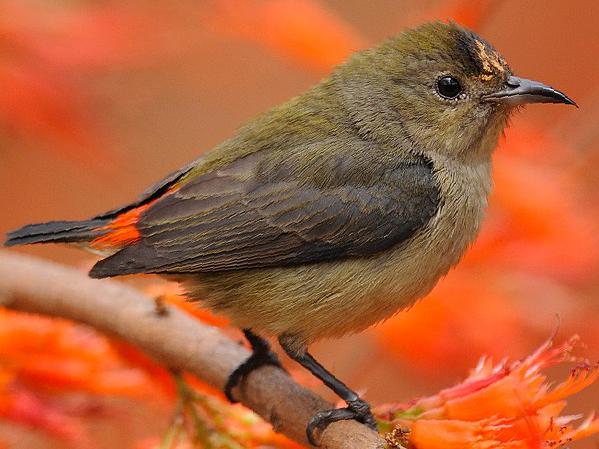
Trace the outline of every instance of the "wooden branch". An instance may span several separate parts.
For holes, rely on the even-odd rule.
[[[215,387],[222,389],[230,372],[249,356],[249,351],[222,334],[218,329],[202,323],[179,310],[168,306],[168,314],[156,314],[154,302],[136,290],[113,280],[92,280],[79,271],[35,258],[0,250],[0,304],[11,309],[65,318],[85,323],[103,332],[114,335],[136,346],[161,363],[171,368],[188,371]],[[308,420],[317,411],[333,406],[297,383],[276,367],[263,367],[250,374],[240,391],[235,392],[244,404],[272,423],[276,430],[306,445],[305,430]],[[321,437],[321,447],[329,449],[382,449],[385,441],[376,433],[355,421],[342,421],[329,426]]]

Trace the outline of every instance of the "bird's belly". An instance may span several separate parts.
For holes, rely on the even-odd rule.
[[[360,331],[408,306],[429,292],[446,269],[441,270],[432,263],[428,264],[424,257],[413,258],[408,264],[401,254],[407,247],[376,257],[277,269],[253,270],[205,275],[200,275],[187,284],[193,296],[212,309],[231,318],[234,324],[243,328],[251,328],[270,335],[291,334],[301,336],[306,343],[325,337],[336,337],[346,334]]]

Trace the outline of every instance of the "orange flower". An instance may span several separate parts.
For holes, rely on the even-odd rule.
[[[531,323],[530,316],[517,302],[521,293],[516,289],[515,280],[504,281],[488,273],[460,268],[441,281],[429,296],[419,302],[410,310],[394,317],[376,328],[374,333],[383,351],[387,354],[406,362],[407,368],[421,376],[459,375],[484,353],[496,357],[505,356],[506,341],[510,346],[512,354],[523,355],[533,347],[532,338],[541,338],[550,330]],[[526,286],[518,290],[525,291],[530,302],[535,300]],[[544,290],[544,304],[554,304]],[[548,326],[553,323],[553,316],[550,312],[547,322]]]
[[[72,416],[72,410],[65,409],[59,402],[46,401],[24,387],[15,382],[0,386],[0,419],[41,431],[48,435],[65,441],[79,448],[88,447],[89,440],[81,420]],[[92,414],[95,407],[89,407],[83,414]],[[0,375],[5,376],[4,372]]]
[[[85,100],[80,89],[75,87],[76,83],[67,81],[68,72],[61,72],[61,55],[65,53],[65,43],[79,41],[65,29],[66,36],[58,36],[60,26],[53,28],[50,11],[23,6],[18,2],[4,2],[0,7],[0,51],[3,57],[0,66],[0,82],[4,87],[0,92],[0,126],[22,140],[33,139],[48,144],[48,148],[59,150],[59,154],[80,162],[85,162],[90,167],[106,169],[103,158],[116,156],[107,152],[105,146],[99,142],[103,139],[84,106]],[[78,47],[79,53],[94,53],[90,49]],[[69,24],[63,23],[67,29]]]
[[[395,427],[394,435],[396,440],[400,429],[409,429],[409,433],[403,432],[408,443],[418,449],[469,449],[493,449],[497,448],[524,449],[546,449],[558,447],[571,441],[582,439],[599,431],[599,420],[591,415],[576,427],[572,423],[581,416],[559,416],[566,405],[566,398],[589,386],[599,377],[597,366],[591,367],[588,362],[575,359],[571,354],[579,338],[575,336],[558,347],[552,348],[551,338],[524,361],[505,361],[495,364],[489,359],[483,358],[467,379],[455,386],[441,391],[436,395],[419,399],[408,405],[390,405],[379,407],[376,413],[381,418],[383,427]],[[574,361],[579,363],[566,380],[552,388],[541,370],[561,363]]]
[[[497,6],[501,0],[452,0],[454,1],[445,2],[438,9],[427,14],[429,18],[432,16],[445,20],[450,19],[459,23],[468,28],[475,29],[479,29],[485,20],[489,18],[492,8]]]
[[[153,393],[155,389],[153,380],[142,371],[133,367],[114,350],[109,339],[86,327],[64,320],[48,318],[30,314],[18,313],[0,309],[0,368],[16,376],[21,383],[49,390],[66,390],[102,394],[113,394],[140,397]]]
[[[150,371],[138,366],[121,354],[111,340],[84,326],[67,321],[0,309],[0,419],[20,424],[66,441],[79,448],[89,447],[90,439],[86,432],[82,418],[95,415],[100,411],[99,395],[113,395],[141,399],[155,400],[160,386]],[[78,406],[73,401],[74,393],[80,393]]]
[[[177,24],[160,9],[149,5],[142,9],[103,2],[80,2],[65,4],[61,2],[43,2],[33,5],[18,1],[7,1],[0,4],[0,135],[16,136],[18,140],[34,142],[61,155],[101,172],[111,171],[118,155],[109,144],[103,131],[89,110],[89,95],[80,80],[82,74],[101,69],[112,69],[150,63],[161,63],[166,55],[178,53]]]
[[[575,152],[573,148],[531,127],[520,126],[508,129],[509,136],[501,142],[494,156],[494,178],[496,186],[491,197],[491,206],[480,237],[464,260],[464,264],[493,266],[510,271],[522,270],[537,274],[549,275],[554,279],[578,283],[594,279],[599,263],[599,242],[595,237],[598,229],[596,222],[597,207],[595,202],[585,200],[580,194],[580,177],[569,176],[572,166],[567,163]]]
[[[259,43],[276,52],[289,57],[307,67],[319,71],[328,71],[333,66],[342,62],[354,51],[364,46],[364,39],[344,21],[315,0],[219,0],[213,14],[212,21],[221,32],[238,36]]]

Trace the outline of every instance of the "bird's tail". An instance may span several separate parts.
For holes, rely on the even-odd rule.
[[[57,221],[28,225],[7,234],[7,239],[4,246],[13,246],[40,243],[89,243],[107,233],[106,226],[111,220],[102,218],[82,221]]]

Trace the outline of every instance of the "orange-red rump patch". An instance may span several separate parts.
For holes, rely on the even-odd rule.
[[[181,183],[175,183],[162,195],[137,207],[120,214],[107,225],[95,229],[100,232],[107,231],[91,242],[91,247],[98,250],[120,248],[138,242],[141,237],[137,224],[140,220],[140,216],[157,201],[166,196],[180,189]]]
[[[153,202],[150,202],[119,215],[107,225],[99,228],[98,231],[107,231],[106,233],[92,241],[91,247],[97,249],[120,247],[135,243],[140,240],[140,234],[137,225],[141,214],[150,207]]]

